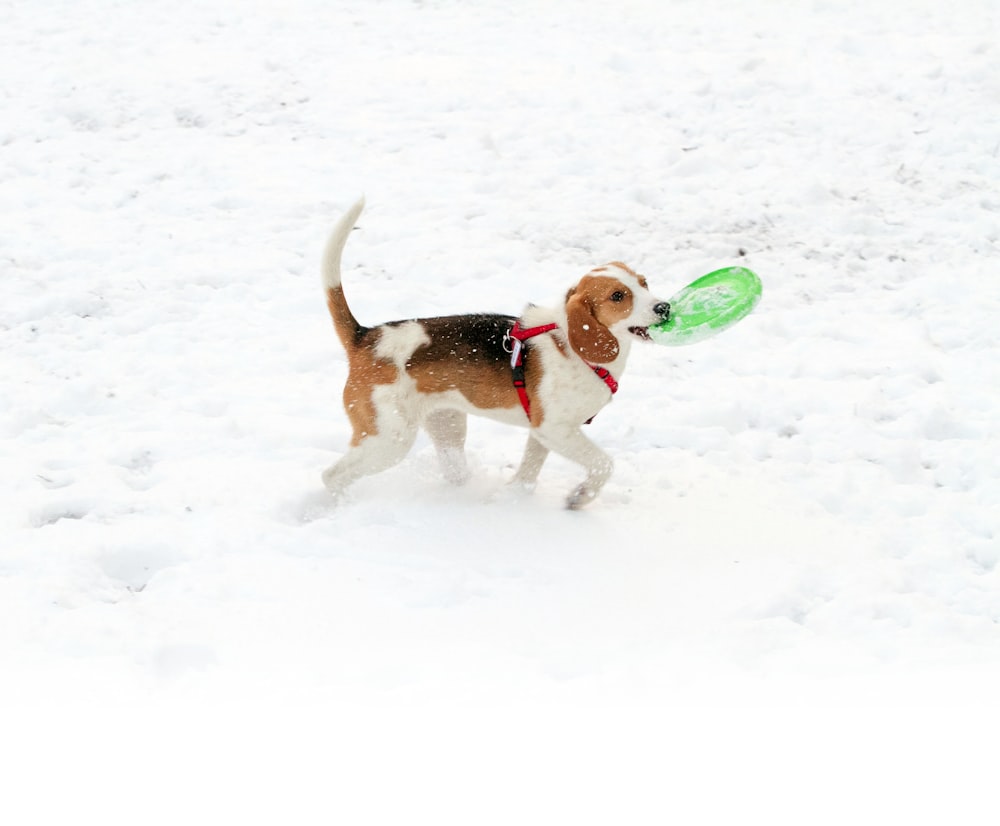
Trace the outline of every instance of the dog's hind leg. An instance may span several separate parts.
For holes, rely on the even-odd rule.
[[[432,411],[425,419],[423,423],[437,451],[442,470],[446,480],[454,484],[462,484],[467,481],[470,475],[466,460],[464,447],[467,431],[467,415],[457,410],[445,410]]]
[[[383,471],[397,464],[407,455],[415,440],[417,427],[401,417],[380,416],[378,433],[357,434],[349,451],[338,461],[325,470],[322,475],[323,483],[336,498],[352,483],[362,477]]]

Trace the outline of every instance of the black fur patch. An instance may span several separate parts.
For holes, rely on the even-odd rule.
[[[516,321],[514,317],[496,314],[471,314],[464,315],[417,319],[430,339],[430,343],[419,347],[411,358],[411,362],[423,362],[446,361],[461,364],[493,366],[500,366],[509,362],[510,354],[504,349],[503,340]],[[397,321],[386,326],[396,326],[407,322]]]

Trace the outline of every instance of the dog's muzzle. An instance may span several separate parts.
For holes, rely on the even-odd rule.
[[[661,302],[653,306],[653,311],[660,319],[657,323],[663,323],[670,319],[671,308],[669,302]],[[630,327],[629,330],[632,334],[644,340],[651,340],[647,327]]]

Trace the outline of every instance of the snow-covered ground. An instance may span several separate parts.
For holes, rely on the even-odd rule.
[[[996,3],[869,0],[601,2],[47,1],[3,4],[0,107],[0,697],[6,705],[112,704],[499,704],[532,708],[600,704],[842,705],[992,705],[1000,684],[1000,52]],[[740,263],[760,273],[766,295],[754,315],[719,337],[688,348],[636,347],[619,394],[588,432],[616,458],[616,473],[594,506],[575,514],[561,507],[580,470],[551,458],[533,495],[516,497],[504,486],[520,456],[524,432],[471,421],[472,482],[458,490],[443,482],[426,439],[400,467],[358,484],[343,507],[331,508],[318,474],[345,449],[350,434],[339,400],[346,365],[319,292],[318,257],[334,219],[363,191],[370,204],[345,253],[345,287],[362,321],[481,310],[517,313],[527,302],[552,303],[590,266],[620,258],[645,274],[664,297],[713,268]]]

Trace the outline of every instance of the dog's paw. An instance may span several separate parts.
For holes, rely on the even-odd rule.
[[[448,483],[458,486],[466,484],[470,479],[472,474],[468,466],[464,450],[451,448],[439,449],[438,457],[442,474]]]
[[[566,501],[566,507],[571,510],[578,510],[584,507],[596,498],[597,492],[585,484],[580,484],[569,496]]]
[[[534,492],[537,486],[537,479],[526,479],[518,475],[514,475],[506,484],[508,488],[518,493],[528,494]]]
[[[470,480],[472,475],[468,467],[459,467],[450,466],[442,468],[442,473],[447,483],[456,486],[461,486],[466,484]]]

